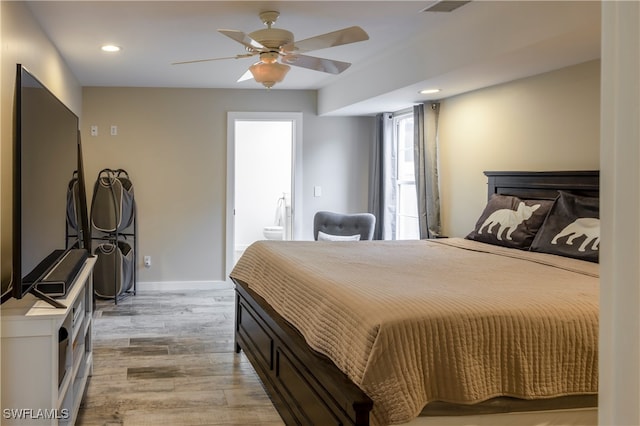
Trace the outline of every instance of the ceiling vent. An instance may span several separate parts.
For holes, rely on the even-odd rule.
[[[440,0],[434,4],[422,10],[422,12],[450,12],[470,2],[470,0],[465,0],[467,1],[462,0],[458,1],[459,0]]]

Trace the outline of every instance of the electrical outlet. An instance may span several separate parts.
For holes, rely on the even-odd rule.
[[[151,256],[144,256],[144,266],[147,268],[151,267]]]
[[[117,125],[111,125],[110,130],[111,137],[112,136],[117,136],[118,132],[118,129]]]
[[[98,134],[98,126],[96,125],[92,125],[90,128],[90,132],[91,136],[97,136]]]

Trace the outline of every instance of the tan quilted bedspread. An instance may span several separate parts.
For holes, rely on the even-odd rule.
[[[427,241],[291,242],[271,241],[256,242],[248,248],[231,273],[232,278],[244,281],[299,331],[313,349],[326,355],[373,399],[372,423],[381,425],[406,422],[416,417],[429,401],[472,403],[502,395],[531,399],[597,392],[598,338],[598,265],[578,260],[499,247],[462,239],[443,239]]]

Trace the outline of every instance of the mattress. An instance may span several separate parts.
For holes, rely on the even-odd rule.
[[[250,246],[235,266],[230,277],[244,282],[299,331],[311,348],[327,356],[374,401],[372,424],[390,424],[407,422],[417,417],[427,404],[434,401],[470,405],[503,395],[521,399],[546,399],[569,395],[596,395],[598,385],[598,264],[551,255],[510,249],[462,239],[440,239],[413,241],[309,242],[297,241],[259,241]]]

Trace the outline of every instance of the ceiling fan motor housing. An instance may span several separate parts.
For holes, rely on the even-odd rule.
[[[278,28],[267,28],[265,29],[261,29],[250,33],[249,36],[264,46],[272,50],[278,51],[280,48],[293,43],[294,40],[294,36],[292,32]]]

